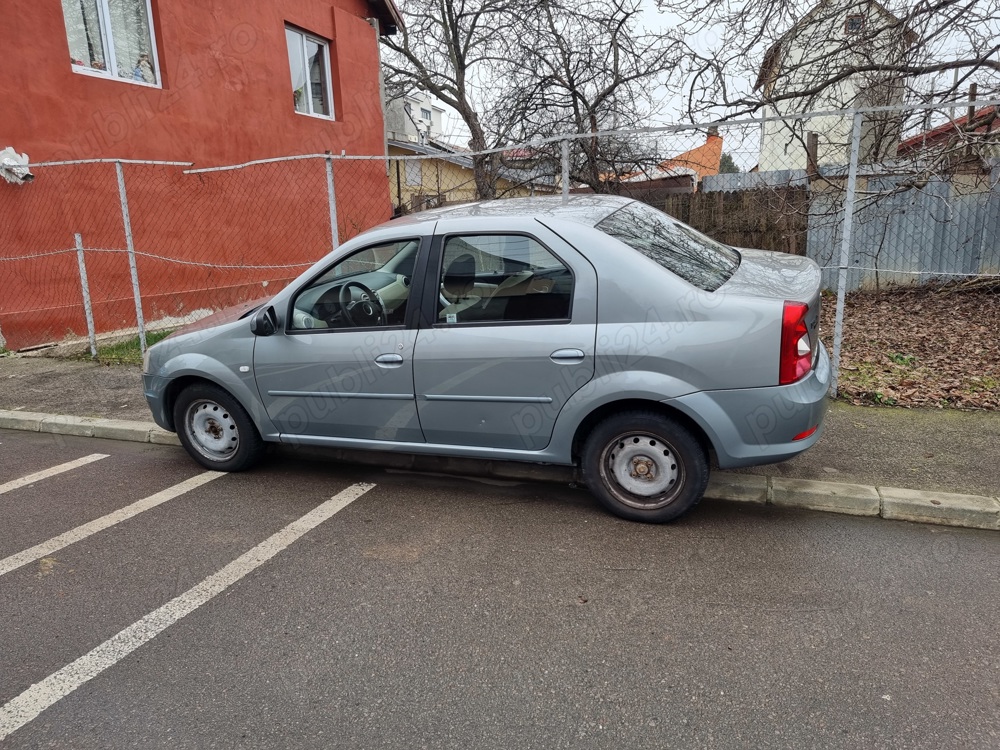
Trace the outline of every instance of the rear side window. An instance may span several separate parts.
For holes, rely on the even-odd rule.
[[[573,290],[573,277],[569,268],[537,240],[524,235],[506,234],[450,236],[445,241],[440,282],[438,320],[440,324],[569,321]]]
[[[596,228],[626,244],[693,285],[706,291],[714,291],[728,281],[739,266],[741,256],[733,248],[718,242],[675,220],[666,214],[647,205],[635,202],[631,203],[602,220]]]

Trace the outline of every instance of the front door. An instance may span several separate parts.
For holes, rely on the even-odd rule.
[[[420,420],[426,442],[532,451],[544,449],[550,440],[557,415],[569,397],[593,378],[596,330],[596,275],[591,265],[560,238],[535,224],[533,234],[506,232],[449,235],[439,239],[438,294],[431,325],[419,330],[414,355],[414,383]]]
[[[415,442],[423,440],[416,412],[413,387],[413,355],[416,332],[405,327],[412,275],[419,240],[409,240],[369,247],[341,260],[307,284],[293,297],[284,330],[255,340],[254,371],[260,396],[268,414],[285,439],[300,436]]]

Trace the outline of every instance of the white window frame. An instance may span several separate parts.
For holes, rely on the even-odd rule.
[[[146,14],[150,37],[150,47],[149,54],[151,63],[156,62],[153,71],[156,80],[152,84],[129,77],[122,77],[117,74],[118,67],[117,60],[110,23],[110,9],[108,0],[96,0],[100,25],[101,39],[105,53],[106,69],[102,71],[86,66],[81,66],[71,63],[71,68],[75,73],[155,88],[162,88],[162,78],[159,66],[159,59],[156,44],[156,37],[150,0],[145,0]],[[66,32],[64,18],[64,33]]]
[[[307,39],[321,46],[324,52],[326,71],[326,92],[330,111],[329,115],[313,111],[312,93],[309,76],[308,65],[305,71],[305,78],[306,82],[304,89],[308,111],[300,112],[292,107],[296,114],[328,120],[336,120],[336,107],[333,92],[331,46],[328,40],[289,24],[285,24],[286,38],[287,44],[287,31],[297,35],[300,46],[300,53],[302,61],[307,61],[305,44]]]
[[[431,109],[422,107],[421,110],[421,119],[429,121],[432,121],[433,113]]]

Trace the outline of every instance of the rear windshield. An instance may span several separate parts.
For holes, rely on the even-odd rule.
[[[736,250],[714,240],[675,220],[666,214],[642,203],[634,202],[613,213],[597,224],[597,229],[621,241],[693,285],[707,291],[715,291],[730,278],[739,266],[740,256]]]

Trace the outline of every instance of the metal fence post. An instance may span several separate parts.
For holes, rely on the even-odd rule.
[[[84,255],[84,248],[81,234],[75,233],[75,243],[82,290],[85,314],[88,332],[88,336],[92,360],[97,358],[96,337],[96,332],[94,322],[93,313]]]
[[[831,380],[831,391],[833,396],[837,397],[843,332],[843,322],[847,282],[847,272],[850,261],[853,225],[853,218],[863,116],[861,112],[855,112],[853,119],[849,170],[846,192],[844,199],[844,220],[842,230],[841,255],[838,270],[838,280],[834,335],[834,345]]]
[[[331,230],[332,250],[339,248],[339,234],[335,193],[335,188],[332,156],[328,154],[325,159],[330,222]]]
[[[118,184],[123,222],[125,232],[135,307],[141,352],[145,353],[147,346],[144,320],[138,276],[135,255],[135,251],[128,204],[122,165],[120,161],[116,161],[115,165]]]
[[[562,202],[567,204],[569,196],[569,141],[564,139],[561,143],[562,191]]]

